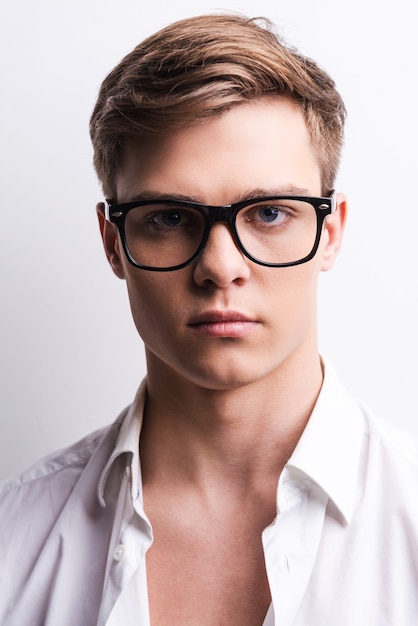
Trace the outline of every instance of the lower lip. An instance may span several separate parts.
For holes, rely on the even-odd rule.
[[[253,332],[257,325],[257,323],[249,321],[241,321],[236,321],[203,323],[190,325],[191,329],[198,334],[214,337],[223,337],[238,338],[246,336],[252,332]]]

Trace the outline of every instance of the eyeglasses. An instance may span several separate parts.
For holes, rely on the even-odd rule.
[[[197,258],[207,243],[212,226],[218,222],[227,224],[237,248],[254,263],[269,267],[286,267],[304,263],[312,259],[317,251],[325,218],[336,210],[334,191],[329,197],[273,196],[251,199],[224,206],[211,206],[189,201],[180,201],[173,199],[155,199],[119,204],[106,203],[105,211],[106,219],[115,224],[119,232],[124,251],[129,262],[137,268],[153,271],[172,271],[185,267]]]

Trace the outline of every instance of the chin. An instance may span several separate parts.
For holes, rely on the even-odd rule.
[[[243,360],[234,366],[218,360],[217,367],[194,368],[192,372],[189,371],[188,377],[190,381],[198,386],[209,390],[220,391],[224,391],[241,388],[256,383],[270,375],[275,368],[270,368],[265,366],[255,367],[254,360],[248,359],[248,365],[244,366]]]

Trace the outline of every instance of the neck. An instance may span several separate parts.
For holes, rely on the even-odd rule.
[[[280,368],[254,383],[230,389],[208,389],[179,378],[159,362],[156,375],[154,359],[149,359],[148,396],[141,439],[141,458],[144,482],[167,478],[171,483],[176,480],[190,482],[196,485],[224,483],[226,478],[230,488],[244,492],[254,485],[270,479],[275,486],[281,470],[289,458],[308,421],[322,384],[322,371],[318,353],[314,351],[309,359],[293,357],[281,364]],[[158,457],[158,463],[152,463]]]

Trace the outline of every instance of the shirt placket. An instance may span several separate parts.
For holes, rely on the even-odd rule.
[[[130,488],[129,472],[122,478],[122,485],[117,509],[123,513],[115,521],[109,550],[107,574],[98,626],[110,626],[114,623],[112,615],[118,611],[117,603],[125,601],[123,592],[134,575],[140,570],[144,574],[137,579],[144,579],[138,588],[138,596],[143,598],[146,591],[145,555],[152,542],[152,533],[150,525],[144,514],[140,515],[134,505]],[[147,626],[149,622],[148,610],[144,614],[147,620],[141,619],[137,611],[131,611],[134,626]],[[124,621],[124,626],[131,626]]]

